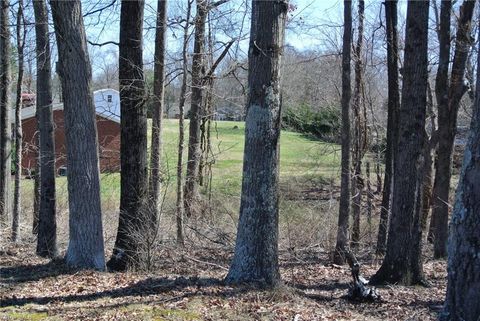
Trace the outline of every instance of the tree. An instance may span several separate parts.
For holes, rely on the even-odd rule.
[[[52,257],[57,254],[56,243],[56,205],[55,182],[55,160],[54,127],[52,105],[52,92],[51,59],[47,5],[45,0],[35,0],[33,3],[35,18],[36,50],[37,56],[36,66],[37,66],[36,98],[37,110],[36,114],[39,131],[39,155],[36,168],[40,169],[40,173],[36,172],[36,176],[35,181],[39,183],[40,188],[38,210],[37,247],[36,251],[38,255]],[[37,193],[36,187],[34,192]]]
[[[351,54],[352,32],[352,4],[351,0],[344,0],[344,24],[343,39],[342,62],[342,119],[341,142],[341,188],[338,223],[337,237],[334,258],[336,264],[345,264],[345,255],[349,248],[348,241],[349,220],[350,206],[350,183],[351,179],[350,170],[350,147],[351,143],[350,132],[350,111],[351,89]]]
[[[240,213],[234,257],[226,279],[227,283],[258,282],[273,286],[279,281],[278,252],[278,190],[279,168],[279,146],[281,115],[280,83],[281,79],[281,55],[283,50],[285,26],[288,7],[288,1],[269,2],[260,0],[254,0],[252,4],[252,15],[249,51],[249,74],[248,78],[249,90],[246,112],[242,189]]]
[[[199,193],[198,188],[199,168],[201,156],[200,139],[200,130],[201,120],[203,113],[204,95],[205,57],[205,26],[210,4],[210,0],[196,0],[196,6],[197,14],[195,20],[194,50],[192,58],[192,88],[189,129],[188,152],[187,168],[184,192],[184,197],[185,209],[187,216],[193,216],[198,210],[198,203]]]
[[[433,190],[432,227],[432,233],[434,237],[434,258],[441,258],[446,257],[447,251],[449,204],[450,185],[452,172],[452,162],[453,148],[456,132],[458,111],[461,99],[467,90],[467,87],[464,82],[464,76],[469,52],[472,42],[470,33],[471,31],[471,23],[475,5],[475,1],[471,0],[465,0],[460,9],[460,14],[455,43],[455,49],[450,80],[442,90],[443,97],[438,106],[438,147],[435,170],[435,178]]]
[[[15,170],[14,195],[14,201],[12,225],[12,235],[11,237],[13,242],[17,241],[19,230],[19,222],[21,207],[21,195],[20,188],[22,169],[21,165],[22,155],[22,122],[21,118],[22,100],[22,92],[24,68],[24,51],[26,35],[26,31],[23,10],[23,0],[19,0],[18,4],[16,30],[17,42],[18,71],[17,78],[16,98],[15,107],[15,162],[14,166]]]
[[[391,283],[414,284],[423,282],[423,270],[421,258],[421,235],[420,216],[422,184],[422,155],[424,144],[428,73],[428,23],[429,1],[408,1],[407,16],[402,95],[398,121],[399,130],[394,163],[393,199],[386,254],[381,267],[371,279],[372,284],[387,282]]]
[[[143,69],[143,28],[144,0],[134,1],[123,0],[121,4],[120,29],[119,64],[119,74],[121,109],[121,191],[119,225],[113,254],[107,265],[112,270],[120,271],[139,265],[139,259],[141,236],[150,225],[146,220],[144,209],[147,204],[148,190],[147,147],[147,122],[145,100],[145,85]]]
[[[477,321],[480,315],[480,268],[480,258],[479,253],[480,237],[479,231],[480,225],[480,137],[480,55],[477,55],[478,59],[477,68],[476,94],[474,103],[470,134],[464,156],[460,179],[456,193],[456,199],[450,223],[450,234],[448,242],[448,283],[444,310],[440,317],[441,321]]]
[[[0,12],[0,66],[1,70],[0,83],[0,168],[0,225],[6,225],[10,210],[10,187],[11,175],[10,171],[11,165],[11,132],[10,109],[9,105],[10,101],[9,97],[10,93],[11,70],[10,69],[10,42],[9,19],[9,0],[3,0],[0,4],[1,5]]]
[[[151,211],[151,219],[153,228],[156,230],[160,213],[160,195],[161,173],[161,163],[162,141],[161,137],[163,112],[164,106],[165,84],[165,60],[167,20],[167,0],[158,0],[157,14],[154,65],[154,109],[152,121],[152,130],[151,153],[150,165],[149,188],[149,205],[148,210]]]
[[[363,75],[364,71],[362,59],[364,20],[365,2],[360,0],[358,6],[358,26],[357,43],[354,50],[355,68],[355,80],[353,101],[354,125],[354,137],[352,158],[354,170],[354,174],[352,184],[352,193],[353,197],[352,212],[353,219],[352,234],[352,247],[357,246],[360,240],[360,214],[363,189],[362,168],[362,160],[366,151],[366,145],[367,133],[366,120],[362,112],[362,108],[364,92],[363,87]]]
[[[68,1],[58,0],[50,0],[59,55],[58,74],[61,79],[64,102],[64,109],[67,155],[67,175],[69,198],[69,243],[66,255],[66,262],[69,266],[104,270],[105,265],[100,196],[98,146],[95,110],[92,92],[92,72],[87,47],[87,43],[81,8],[81,2],[77,0]]]
[[[399,54],[398,46],[397,15],[397,0],[389,0],[385,2],[385,11],[387,34],[387,52],[388,86],[388,102],[387,133],[387,144],[385,154],[385,169],[381,208],[376,250],[378,254],[385,254],[387,237],[388,220],[389,216],[393,183],[394,163],[394,150],[396,145],[396,141],[398,133],[397,120],[397,115],[400,105],[399,82],[398,60]]]
[[[182,79],[181,90],[179,100],[179,135],[177,161],[177,188],[176,211],[176,238],[177,244],[183,246],[184,244],[184,226],[183,222],[185,213],[183,187],[183,161],[184,139],[184,109],[187,93],[188,62],[187,54],[189,39],[189,30],[191,7],[194,0],[188,0],[186,19],[183,28],[182,64]]]

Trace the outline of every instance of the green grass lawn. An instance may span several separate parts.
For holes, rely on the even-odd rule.
[[[322,142],[312,139],[301,134],[282,130],[280,148],[280,170],[281,182],[293,182],[306,181],[317,182],[332,181],[337,182],[339,174],[339,149],[337,145]],[[240,195],[244,142],[244,122],[218,121],[212,127],[212,151],[213,155],[212,176],[212,190],[226,195]],[[178,140],[178,120],[166,119],[164,123],[163,138],[163,171],[165,175],[165,179],[172,190],[175,188]],[[101,194],[104,201],[118,200],[120,185],[120,173],[103,173],[101,177]],[[58,200],[62,202],[62,195],[66,195],[66,177],[57,177]],[[24,191],[30,194],[33,184],[32,180],[24,180]],[[184,161],[186,163],[188,140],[188,121],[186,121],[187,132],[185,136]]]

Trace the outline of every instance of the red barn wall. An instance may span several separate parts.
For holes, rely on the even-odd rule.
[[[101,172],[118,172],[120,169],[120,125],[112,120],[96,115],[99,147],[99,160]],[[23,151],[22,166],[25,172],[28,172],[35,169],[36,165],[37,150],[37,122],[35,117],[22,120],[23,138]],[[66,142],[64,126],[64,115],[63,110],[53,110],[55,143],[56,165],[56,169],[62,166],[66,166]]]

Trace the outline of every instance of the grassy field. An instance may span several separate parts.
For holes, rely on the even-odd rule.
[[[312,139],[301,134],[282,130],[280,148],[280,182],[281,190],[280,207],[281,223],[297,225],[298,221],[308,219],[309,212],[315,219],[316,213],[334,208],[329,192],[334,190],[339,178],[339,146]],[[210,218],[220,225],[220,229],[235,230],[240,198],[244,140],[244,122],[215,122],[212,128],[212,173],[211,188],[207,190],[204,186],[201,191],[209,201],[207,205]],[[165,120],[163,135],[163,169],[165,180],[163,187],[166,191],[164,204],[165,224],[170,225],[169,218],[173,218],[174,213],[178,138],[178,120]],[[108,240],[110,233],[113,238],[118,213],[120,190],[120,173],[103,173],[101,177],[101,187],[102,205]],[[68,196],[66,177],[57,177],[57,204],[59,216],[59,230],[67,231]],[[31,212],[32,205],[33,181],[24,179],[23,184],[24,199],[23,204],[25,214]],[[184,163],[187,157],[187,145],[188,135],[186,135]],[[227,221],[228,227],[223,226]]]

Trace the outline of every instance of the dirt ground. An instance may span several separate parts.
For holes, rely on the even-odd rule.
[[[157,263],[154,272],[116,273],[68,270],[61,261],[53,262],[34,256],[34,243],[0,246],[0,320],[226,320],[287,320],[291,321],[312,320],[435,320],[442,305],[446,286],[446,262],[430,261],[425,263],[425,274],[431,284],[429,288],[417,287],[390,286],[378,288],[383,301],[376,303],[351,302],[344,297],[347,293],[351,279],[349,268],[329,264],[328,254],[317,247],[294,252],[282,252],[280,257],[283,286],[273,290],[242,286],[233,287],[222,284],[232,254],[231,250],[220,247],[195,247],[191,244],[185,249],[164,245],[157,254]],[[368,279],[378,268],[379,261],[363,259],[362,272]]]

